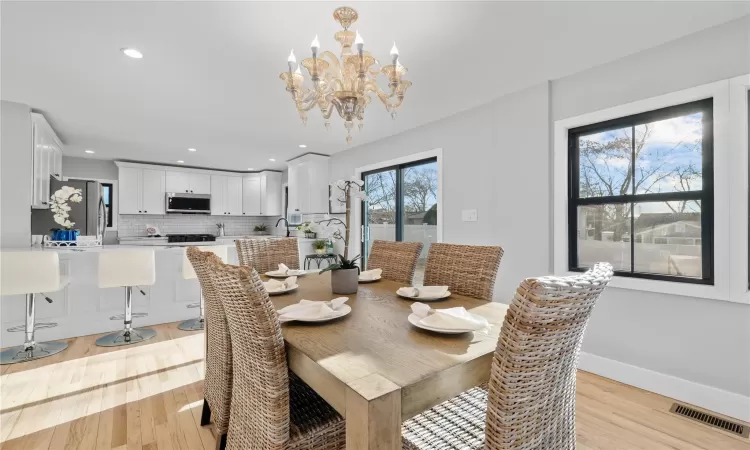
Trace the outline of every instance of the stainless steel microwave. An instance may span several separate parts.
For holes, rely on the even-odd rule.
[[[210,203],[211,197],[209,194],[176,193],[166,193],[166,213],[199,214],[211,214],[211,207]]]

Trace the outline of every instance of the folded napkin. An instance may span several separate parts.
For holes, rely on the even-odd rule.
[[[418,298],[436,298],[444,296],[447,292],[449,288],[448,286],[425,286],[423,287],[402,287],[397,290],[397,294],[407,297]]]
[[[379,269],[374,269],[370,270],[362,271],[359,276],[359,280],[368,281],[374,280],[380,278],[382,274],[382,269],[377,268]]]
[[[295,320],[300,320],[323,319],[337,316],[341,307],[348,301],[348,297],[339,297],[327,302],[317,301],[312,301],[304,299],[298,303],[287,306],[277,311],[281,322],[285,322]]]
[[[265,289],[269,292],[283,291],[284,290],[289,289],[296,285],[297,277],[293,276],[289,277],[282,281],[273,279],[264,282]]]
[[[268,272],[274,275],[286,275],[299,274],[303,271],[295,269],[291,269],[283,263],[279,263],[278,266],[278,270]]]
[[[414,314],[421,318],[419,323],[428,327],[433,328],[447,330],[461,330],[468,329],[476,331],[491,327],[486,318],[469,313],[465,308],[459,307],[435,310],[423,303],[416,302],[410,306]]]

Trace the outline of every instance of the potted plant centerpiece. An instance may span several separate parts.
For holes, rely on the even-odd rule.
[[[311,222],[307,221],[297,226],[297,230],[303,233],[305,238],[314,239],[317,237],[317,233],[315,231]]]
[[[337,263],[329,265],[319,273],[331,271],[331,286],[334,294],[355,294],[358,289],[358,280],[360,269],[357,264],[360,255],[349,258],[350,227],[351,213],[353,201],[367,201],[370,199],[363,190],[364,182],[353,177],[351,180],[339,180],[331,187],[338,189],[340,193],[331,195],[331,201],[337,201],[346,204],[345,221],[335,217],[319,221],[318,224],[335,227],[332,238],[344,241],[344,254],[339,254]]]
[[[67,186],[63,186],[54,193],[50,198],[50,208],[54,215],[54,221],[63,228],[51,229],[52,235],[52,239],[58,241],[75,241],[79,231],[72,228],[76,223],[69,220],[69,212],[71,209],[67,202],[81,203],[82,199],[82,190]]]

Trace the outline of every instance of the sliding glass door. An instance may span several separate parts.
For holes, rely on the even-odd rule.
[[[373,241],[378,239],[383,240],[411,242],[422,242],[424,246],[417,268],[416,284],[421,283],[426,255],[431,243],[437,241],[437,226],[438,208],[437,199],[438,185],[437,158],[431,158],[406,164],[384,168],[362,174],[365,189],[370,199],[362,208],[362,253],[365,264]]]

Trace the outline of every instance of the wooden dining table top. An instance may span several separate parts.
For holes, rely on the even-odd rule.
[[[326,322],[309,323],[289,322],[282,324],[282,330],[287,346],[291,368],[313,373],[309,380],[299,373],[313,388],[320,385],[316,391],[341,413],[345,409],[344,400],[326,391],[341,383],[359,391],[361,395],[379,396],[379,391],[399,388],[402,398],[403,418],[409,418],[434,404],[460,392],[456,390],[488,378],[491,360],[508,305],[455,295],[446,299],[427,303],[434,308],[462,307],[487,319],[492,326],[487,330],[454,335],[440,334],[417,328],[407,321],[413,301],[398,296],[395,291],[404,285],[386,279],[371,283],[361,284],[356,294],[346,296],[353,311],[346,316]],[[302,299],[326,301],[343,295],[332,294],[330,272],[319,274],[315,272],[298,278],[299,289],[288,294],[270,297],[277,309],[298,302]]]

